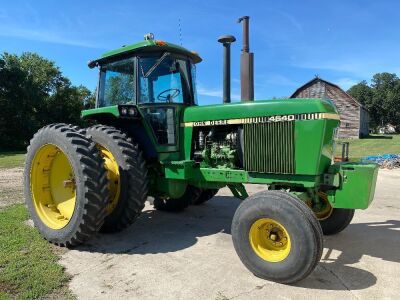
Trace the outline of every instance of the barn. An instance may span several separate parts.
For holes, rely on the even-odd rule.
[[[317,76],[297,89],[289,98],[328,98],[333,101],[340,115],[341,121],[339,131],[339,138],[360,138],[369,135],[369,129],[368,125],[369,119],[368,112],[365,107],[348,94],[337,85],[322,79]]]

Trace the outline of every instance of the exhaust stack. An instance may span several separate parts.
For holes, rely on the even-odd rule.
[[[231,78],[230,71],[231,67],[230,66],[230,44],[236,41],[235,37],[231,35],[224,35],[226,36],[221,36],[218,40],[218,42],[222,43],[224,48],[223,53],[223,102],[225,103],[229,103],[231,102],[230,81],[230,76]]]
[[[249,43],[249,16],[244,16],[238,19],[238,23],[243,23],[243,46],[241,55],[240,60],[240,69],[241,91],[241,101],[254,101],[254,53],[250,52]]]

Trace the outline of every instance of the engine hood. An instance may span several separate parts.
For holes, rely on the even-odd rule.
[[[183,123],[192,122],[205,121],[224,120],[246,118],[256,117],[275,116],[297,115],[319,113],[326,113],[338,119],[338,115],[337,110],[332,101],[328,99],[308,99],[269,100],[223,104],[189,107],[185,109],[183,117]]]

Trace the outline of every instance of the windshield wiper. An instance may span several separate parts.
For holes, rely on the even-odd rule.
[[[170,55],[170,53],[169,52],[165,52],[156,62],[147,72],[144,76],[146,78],[151,75],[151,74],[161,63],[166,57]]]

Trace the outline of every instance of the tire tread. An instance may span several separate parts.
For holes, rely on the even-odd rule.
[[[100,228],[106,215],[105,207],[108,200],[108,193],[106,173],[103,162],[95,145],[85,136],[85,132],[78,127],[70,124],[62,123],[55,123],[46,126],[38,130],[30,141],[30,145],[34,144],[42,135],[51,134],[60,135],[70,143],[72,149],[75,149],[76,157],[78,157],[78,162],[83,174],[84,197],[80,200],[83,201],[83,212],[75,231],[71,234],[69,238],[61,241],[57,241],[50,239],[41,232],[45,239],[59,246],[72,247],[84,243],[95,234]],[[28,187],[25,187],[26,193],[30,192]],[[30,201],[30,197],[25,196],[26,201]],[[31,147],[29,145],[26,152],[30,151]]]
[[[122,155],[124,162],[124,172],[128,178],[127,194],[128,200],[121,214],[116,218],[111,219],[106,217],[105,222],[101,230],[104,232],[115,232],[123,230],[133,224],[140,214],[144,207],[148,192],[148,172],[142,152],[139,148],[138,144],[134,143],[125,133],[111,126],[103,125],[95,125],[86,129],[87,136],[90,137],[94,134],[102,134],[111,140],[109,141],[116,145]]]

